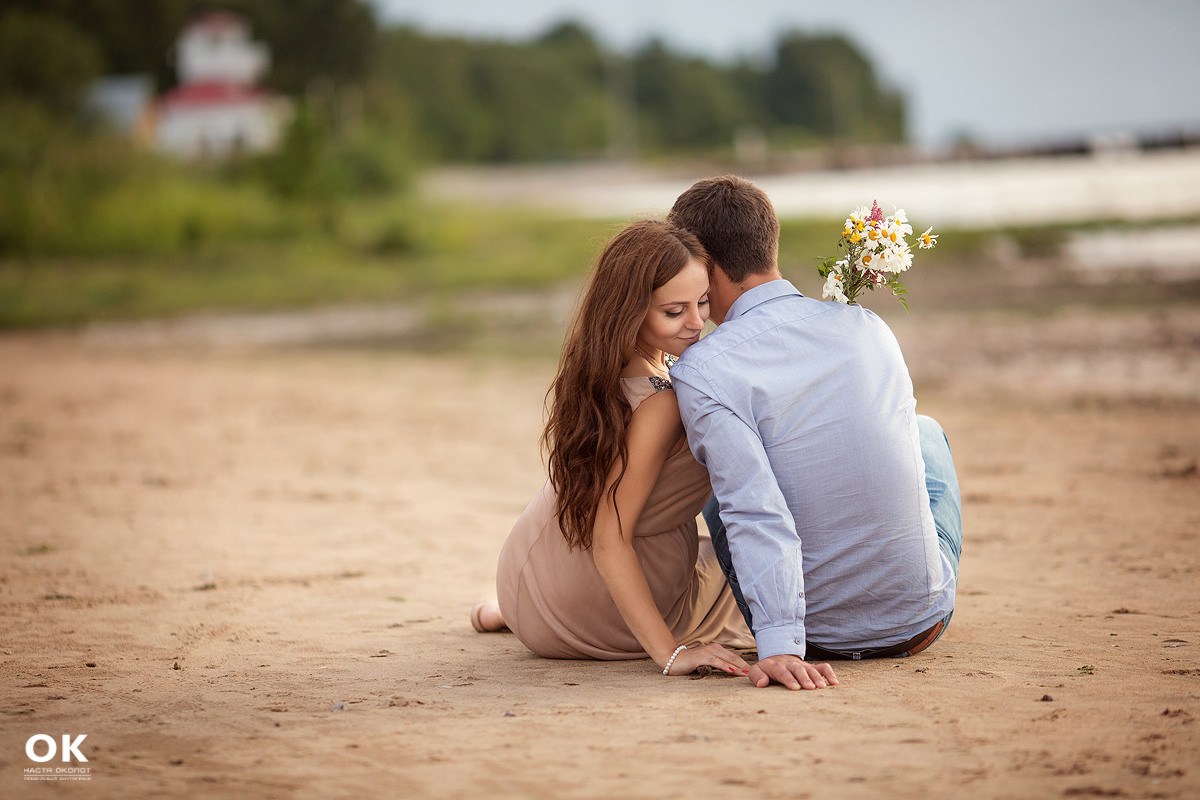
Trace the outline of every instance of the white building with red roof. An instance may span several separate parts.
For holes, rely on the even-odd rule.
[[[288,101],[257,88],[269,67],[269,53],[265,45],[251,40],[249,26],[242,17],[226,12],[213,12],[197,18],[183,30],[176,47],[176,66],[180,85],[161,98],[159,103],[156,140],[159,149],[190,159],[221,158],[240,153],[271,150],[276,144],[289,111]]]

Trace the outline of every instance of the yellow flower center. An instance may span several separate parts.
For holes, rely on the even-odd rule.
[[[863,256],[862,260],[864,264],[868,264],[872,261],[872,256],[868,254]]]
[[[890,241],[895,242],[897,238],[895,233],[894,232],[890,234]]]
[[[852,242],[857,243],[861,238],[859,234],[856,232],[851,235],[850,240]]]

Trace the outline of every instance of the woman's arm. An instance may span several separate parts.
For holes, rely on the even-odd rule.
[[[649,585],[633,546],[634,530],[666,460],[678,444],[683,431],[674,391],[661,391],[643,401],[635,411],[627,431],[628,462],[616,493],[615,506],[609,491],[620,472],[619,463],[611,470],[603,498],[597,510],[592,547],[593,559],[623,618],[643,648],[660,667],[665,666],[678,644],[655,604]],[[717,645],[710,645],[702,652],[685,651],[677,658],[673,673],[690,672],[701,663],[710,663],[728,671],[740,671],[747,666],[739,657]],[[617,509],[621,512],[618,526]]]
[[[633,532],[670,451],[683,432],[674,392],[661,391],[645,399],[634,412],[626,434],[628,457],[624,475],[617,489],[615,507],[610,490],[620,471],[620,463],[613,466],[597,513],[593,533],[592,554],[597,567],[626,623],[644,649],[659,666],[664,666],[678,645],[656,606],[643,570],[633,547]],[[620,511],[620,528],[617,515],[618,507]]]

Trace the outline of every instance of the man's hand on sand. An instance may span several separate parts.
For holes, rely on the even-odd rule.
[[[794,655],[783,654],[774,656],[761,660],[751,667],[748,678],[757,688],[766,688],[772,680],[779,683],[791,690],[824,688],[828,686],[836,686],[839,682],[832,668],[828,663],[810,664]]]

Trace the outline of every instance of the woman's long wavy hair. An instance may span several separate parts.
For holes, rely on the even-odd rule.
[[[681,227],[662,221],[641,221],[628,226],[609,243],[597,261],[563,347],[556,376],[547,397],[547,421],[541,441],[548,454],[549,479],[557,494],[558,524],[570,548],[590,549],[597,511],[613,464],[621,463],[620,473],[609,494],[613,497],[623,475],[628,454],[625,434],[633,412],[621,389],[621,372],[633,353],[638,331],[649,309],[653,292],[677,275],[692,258],[711,270],[710,258],[696,237]]]

